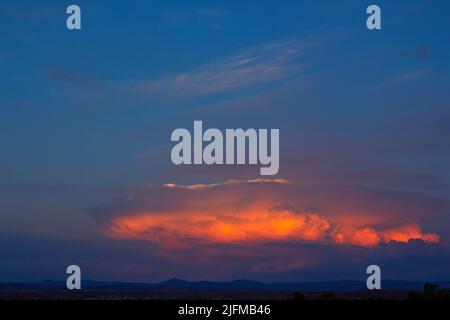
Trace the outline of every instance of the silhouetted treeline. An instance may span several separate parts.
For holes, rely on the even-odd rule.
[[[450,300],[450,290],[446,289],[447,290],[439,290],[437,285],[432,283],[426,283],[424,286],[423,291],[422,293],[411,291],[408,295],[408,300]]]

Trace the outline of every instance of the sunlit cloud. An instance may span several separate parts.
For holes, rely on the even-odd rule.
[[[422,218],[419,213],[421,209],[429,211],[430,203],[424,200],[414,201],[414,195],[405,195],[394,199],[387,193],[381,193],[377,190],[363,189],[359,190],[359,195],[352,190],[332,196],[333,190],[326,187],[307,187],[294,184],[282,179],[275,180],[261,179],[244,181],[234,180],[222,183],[187,185],[166,184],[162,186],[151,186],[138,191],[126,200],[107,206],[96,208],[93,213],[101,223],[105,235],[118,239],[138,239],[157,244],[164,249],[191,246],[198,244],[259,246],[263,244],[285,242],[314,243],[338,245],[355,245],[369,248],[392,241],[407,243],[411,239],[420,239],[427,243],[438,243],[440,238],[437,234],[423,232],[420,223]],[[414,212],[404,202],[410,202],[418,206],[418,211]],[[333,204],[340,207],[333,210]],[[321,202],[328,204],[321,207]]]

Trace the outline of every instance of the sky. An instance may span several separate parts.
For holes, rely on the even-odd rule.
[[[380,265],[383,278],[422,281],[450,280],[450,2],[442,1],[197,1],[24,1],[1,0],[0,11],[0,281],[33,281],[65,279],[66,266],[77,263],[86,279],[155,282],[173,278],[196,280],[322,281],[365,278],[367,265]],[[193,130],[193,121],[202,120],[204,128],[278,128],[280,132],[280,169],[276,176],[260,176],[258,165],[174,165],[171,160],[171,132],[179,127]],[[72,3],[81,6],[82,30],[70,32],[66,27],[66,7]],[[366,29],[366,8],[372,3],[381,7],[382,30]]]

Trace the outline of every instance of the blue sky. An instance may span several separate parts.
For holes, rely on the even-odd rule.
[[[70,31],[65,28],[66,1],[7,1],[0,3],[0,146],[0,249],[5,251],[0,268],[0,280],[38,280],[64,277],[64,265],[77,259],[91,278],[125,280],[154,281],[172,277],[219,279],[241,278],[294,280],[356,278],[366,262],[382,258],[388,274],[395,278],[448,280],[449,243],[450,151],[449,109],[450,58],[450,4],[446,1],[377,1],[382,10],[382,31],[367,31],[365,10],[371,1],[198,1],[77,1],[82,11],[82,31]],[[333,199],[342,192],[349,201],[335,205],[363,210],[379,203],[380,216],[390,212],[384,219],[362,219],[361,227],[379,230],[413,224],[420,227],[423,234],[439,234],[438,244],[413,244],[385,243],[367,250],[363,261],[352,245],[341,247],[320,242],[314,250],[299,242],[284,246],[282,260],[258,243],[258,258],[250,254],[244,266],[238,267],[235,251],[215,243],[211,246],[230,258],[222,273],[214,272],[224,261],[213,254],[210,260],[183,266],[183,253],[165,248],[152,238],[119,239],[104,231],[116,215],[130,216],[137,204],[122,201],[130,196],[151,213],[156,204],[147,201],[147,192],[165,192],[146,188],[166,184],[222,183],[232,179],[250,180],[259,177],[255,167],[175,167],[170,161],[170,132],[179,127],[191,128],[194,120],[203,120],[205,126],[221,128],[280,128],[280,172],[277,178],[293,180],[296,192],[309,193],[294,212],[310,209],[328,221],[345,218],[325,205],[329,198],[317,199],[314,192],[327,194]],[[315,263],[280,268],[290,257],[307,250],[303,255]],[[429,256],[430,265],[404,274],[401,267],[423,260]],[[186,205],[184,195],[168,196],[182,207]],[[336,263],[341,273],[325,268],[330,263]],[[229,197],[238,197],[242,183]],[[272,192],[276,195],[279,186],[270,185]],[[292,204],[295,199],[275,199]],[[341,261],[342,254],[354,263]],[[249,193],[266,192],[256,188]],[[46,249],[36,245],[41,240]],[[316,258],[326,256],[326,262]]]

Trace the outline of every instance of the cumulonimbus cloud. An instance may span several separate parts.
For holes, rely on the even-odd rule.
[[[348,187],[312,186],[293,184],[286,180],[265,180],[229,181],[224,183],[185,185],[168,184],[160,186],[150,186],[136,190],[132,195],[125,199],[118,200],[108,205],[100,206],[92,209],[93,214],[100,223],[103,231],[107,236],[119,239],[138,239],[157,244],[163,248],[174,248],[198,243],[217,245],[260,245],[265,243],[300,242],[371,247],[394,241],[407,243],[411,239],[420,239],[427,243],[435,243],[439,241],[438,234],[422,232],[421,223],[423,219],[439,213],[447,204],[439,200],[405,192],[395,194],[391,191],[362,187]]]

